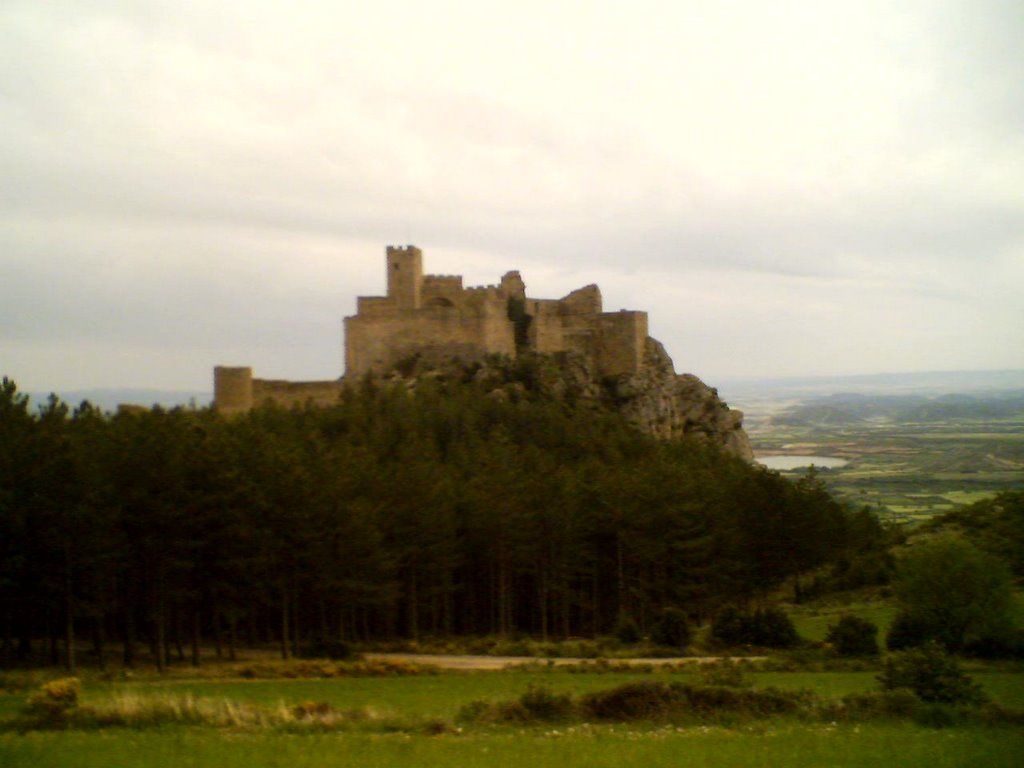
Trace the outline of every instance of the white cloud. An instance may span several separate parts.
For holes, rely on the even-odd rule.
[[[536,295],[554,296],[599,281],[610,304],[650,310],[652,332],[666,343],[681,368],[745,375],[1024,366],[1018,296],[1024,291],[1024,109],[1019,96],[1024,10],[1013,2],[703,3],[458,2],[206,3],[172,0],[37,3],[8,0],[0,10],[0,261],[0,364],[37,388],[120,384],[205,386],[213,363],[253,363],[262,375],[321,378],[340,374],[339,321],[359,295],[383,290],[382,245],[410,239],[424,247],[429,271],[465,273],[467,283],[489,282],[518,267]],[[155,382],[127,379],[151,371]]]

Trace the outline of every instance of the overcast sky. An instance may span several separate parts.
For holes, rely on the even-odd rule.
[[[607,309],[647,309],[652,335],[664,342],[678,369],[705,379],[1024,367],[1024,4],[1019,1],[774,2],[489,2],[89,0],[3,0],[0,4],[0,370],[27,391],[117,386],[210,389],[214,364],[252,365],[260,378],[329,379],[343,374],[341,318],[354,311],[356,296],[384,292],[384,245],[411,242],[423,248],[427,272],[464,274],[468,285],[494,283],[508,269],[520,269],[531,297],[555,298],[589,282],[601,285]]]

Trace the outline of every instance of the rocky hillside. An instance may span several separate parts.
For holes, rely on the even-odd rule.
[[[742,427],[743,412],[731,409],[718,396],[717,392],[692,374],[676,374],[672,361],[660,342],[648,337],[643,367],[635,374],[601,378],[584,357],[569,352],[552,355],[522,354],[513,360],[505,357],[490,357],[470,363],[452,358],[441,358],[423,354],[402,362],[388,378],[414,388],[419,380],[449,377],[474,380],[484,385],[494,397],[511,398],[534,392],[549,396],[557,401],[618,411],[645,432],[664,439],[685,437],[708,442],[739,458],[752,462],[753,454],[749,439]]]
[[[717,390],[706,385],[694,374],[676,374],[671,359],[660,342],[647,338],[644,365],[637,374],[617,377],[604,383],[609,398],[618,410],[644,430],[661,438],[694,437],[708,441],[747,461],[753,461],[753,452],[748,437],[742,427],[743,413],[732,409],[718,397]]]

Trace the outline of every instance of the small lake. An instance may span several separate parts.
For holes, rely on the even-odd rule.
[[[756,458],[757,462],[772,470],[787,471],[807,467],[813,464],[815,467],[828,469],[839,468],[848,464],[847,460],[835,457],[814,456],[778,455]]]

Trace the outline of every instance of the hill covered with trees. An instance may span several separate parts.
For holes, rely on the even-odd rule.
[[[698,619],[766,593],[795,575],[881,546],[881,530],[872,515],[840,506],[813,477],[796,483],[692,440],[659,441],[638,431],[620,416],[559,402],[527,389],[496,397],[471,380],[423,380],[414,388],[368,380],[347,388],[333,407],[286,410],[268,405],[229,419],[210,409],[127,409],[110,416],[85,403],[73,410],[54,397],[34,414],[12,381],[5,379],[0,394],[0,602],[4,664],[47,657],[74,666],[74,648],[90,639],[96,656],[118,652],[128,664],[146,646],[162,666],[170,649],[214,643],[227,654],[238,644],[277,643],[285,656],[312,638],[367,640],[394,637],[527,633],[543,638],[602,634],[625,616],[645,631],[666,608],[679,608]]]

